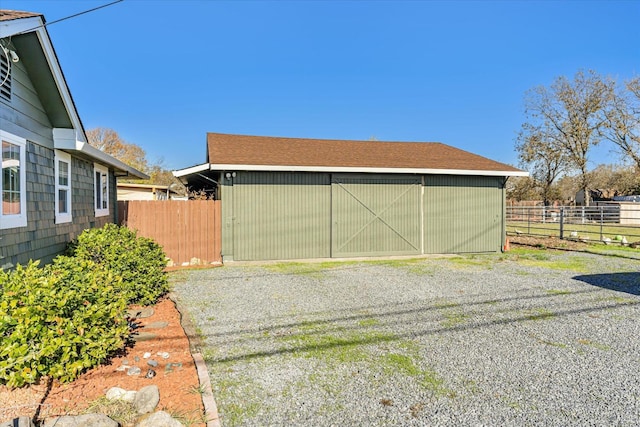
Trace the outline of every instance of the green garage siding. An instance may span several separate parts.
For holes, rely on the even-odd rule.
[[[232,192],[233,214],[233,259],[238,260],[294,259],[299,258],[330,258],[330,187],[329,174],[314,173],[261,172],[239,173],[233,180]],[[223,219],[223,228],[226,224],[227,219]],[[223,207],[226,201],[223,194]]]
[[[503,238],[503,202],[504,194],[502,188],[503,177],[457,176],[434,175],[425,177],[424,206],[424,239],[425,253],[495,252],[500,250]]]
[[[432,175],[413,175],[293,172],[248,172],[238,171],[232,179],[221,178],[223,256],[225,260],[256,260],[407,255],[438,253],[495,252],[501,250],[503,239],[503,177]]]
[[[421,254],[420,236],[420,196],[421,184],[420,177],[413,176],[373,175],[355,175],[334,175],[331,184],[332,208],[332,256],[336,257]]]

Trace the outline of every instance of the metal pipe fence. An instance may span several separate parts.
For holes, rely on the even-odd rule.
[[[613,243],[626,244],[640,241],[640,204],[603,204],[599,206],[580,207],[566,206],[555,207],[545,206],[524,207],[516,206],[508,206],[506,212],[506,232],[511,235],[523,235],[553,237],[586,241],[598,241],[606,243]]]

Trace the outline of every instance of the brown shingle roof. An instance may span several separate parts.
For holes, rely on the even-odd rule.
[[[34,17],[38,16],[42,16],[41,14],[29,12],[22,11],[6,10],[2,9],[4,10],[0,10],[0,21],[6,21],[24,18]]]
[[[208,163],[216,165],[245,165],[344,168],[427,169],[502,172],[523,172],[518,169],[441,143],[427,142],[398,142],[331,140],[234,135],[215,133],[207,133]]]

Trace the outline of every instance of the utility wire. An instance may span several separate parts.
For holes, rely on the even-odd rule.
[[[63,21],[83,15],[100,9],[108,7],[125,0],[117,0],[110,3],[106,4],[84,11],[62,18],[49,22],[45,23],[44,25],[40,25],[18,33],[18,34],[22,34],[30,32],[39,28],[49,26],[57,23]]]

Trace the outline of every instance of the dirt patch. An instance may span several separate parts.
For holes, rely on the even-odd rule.
[[[511,245],[529,246],[532,247],[558,249],[579,251],[583,251],[589,248],[592,244],[575,240],[561,239],[554,237],[524,236],[522,235],[518,236],[510,235],[508,237]]]
[[[160,401],[157,410],[164,410],[194,426],[204,426],[204,412],[197,373],[190,350],[189,341],[180,323],[180,314],[172,300],[165,298],[155,305],[153,315],[137,320],[138,331],[154,334],[150,339],[136,342],[121,355],[112,359],[108,363],[90,370],[71,383],[63,384],[54,381],[48,394],[46,381],[20,389],[12,390],[0,385],[0,421],[19,416],[28,416],[32,418],[37,415],[39,420],[53,416],[82,414],[93,401],[103,396],[109,388],[116,386],[128,390],[138,390],[147,385],[156,384],[160,391]],[[141,371],[139,377],[117,369],[126,364],[139,367]],[[144,377],[150,368],[157,374],[151,378]],[[153,368],[147,364],[150,359],[159,363]],[[168,353],[168,357],[164,359],[159,353]],[[151,358],[144,358],[145,353],[151,353]]]

